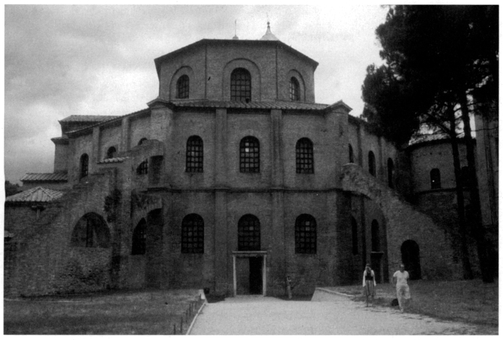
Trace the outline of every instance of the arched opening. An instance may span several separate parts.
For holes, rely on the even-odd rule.
[[[87,176],[88,174],[89,160],[89,156],[85,153],[81,156],[80,161],[80,178],[83,178]]]
[[[73,230],[71,238],[71,246],[74,247],[97,248],[109,248],[111,244],[110,240],[111,238],[109,229],[103,217],[95,213],[91,212],[81,217],[76,224]]]
[[[203,172],[203,159],[204,155],[203,140],[198,136],[192,136],[188,138],[186,146],[186,172]]]
[[[106,158],[109,159],[114,158],[116,156],[117,150],[113,145],[112,147],[108,148]]]
[[[310,139],[306,138],[302,138],[297,141],[296,146],[296,173],[303,174],[314,174],[314,159],[313,144]]]
[[[242,216],[238,222],[238,251],[252,251],[261,249],[260,236],[260,221],[256,216],[249,214]]]
[[[368,166],[369,172],[372,176],[376,176],[376,165],[375,156],[373,152],[371,151],[369,151],[368,156]]]
[[[401,249],[402,261],[405,267],[405,270],[408,271],[411,280],[421,279],[421,271],[420,260],[419,245],[415,241],[411,240],[407,240],[402,244]]]
[[[290,82],[290,100],[293,101],[299,101],[300,99],[300,86],[298,81],[295,77],[291,77]]]
[[[187,75],[183,75],[177,80],[176,93],[176,98],[180,99],[184,99],[189,98],[189,88],[190,90],[189,83],[189,78]]]
[[[240,172],[245,173],[260,173],[260,145],[258,139],[252,136],[247,136],[242,139],[240,143]]]
[[[317,226],[315,218],[312,216],[307,214],[303,214],[298,216],[295,223],[295,254],[316,254],[317,250]]]
[[[181,239],[181,253],[204,254],[204,220],[200,215],[196,214],[190,214],[185,216],[182,222]]]
[[[351,144],[348,144],[349,156],[349,163],[354,163],[354,153],[353,148]]]
[[[146,232],[147,224],[145,219],[141,219],[140,221],[134,230],[133,234],[132,251],[132,255],[144,255],[146,251]]]
[[[231,100],[236,101],[251,102],[251,76],[249,71],[243,68],[236,68],[231,74]]]

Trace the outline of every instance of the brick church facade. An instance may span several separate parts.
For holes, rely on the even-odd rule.
[[[350,115],[351,108],[342,101],[329,105],[315,103],[314,75],[318,62],[276,39],[269,29],[261,40],[202,40],[155,59],[160,94],[143,110],[122,116],[70,116],[60,121],[62,135],[52,139],[55,145],[54,174],[28,174],[23,180],[24,196],[16,195],[6,199],[5,294],[24,296],[117,289],[162,288],[205,288],[220,295],[248,294],[285,295],[286,276],[292,277],[297,294],[311,294],[315,287],[358,283],[365,263],[370,261],[379,282],[386,282],[399,263],[404,262],[415,279],[459,279],[461,271],[454,221],[452,165],[448,163],[449,143],[442,141],[420,142],[402,151],[385,139],[370,132],[365,122]],[[485,206],[494,215],[495,196]],[[489,173],[497,173],[497,163],[493,159]],[[494,216],[486,224],[491,228],[498,224]],[[442,219],[442,211],[453,216]],[[487,144],[495,140],[488,135]],[[489,180],[482,177],[481,186]]]

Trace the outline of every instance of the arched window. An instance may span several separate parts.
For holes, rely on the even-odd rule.
[[[298,216],[295,223],[295,253],[302,254],[316,254],[317,248],[317,230],[316,220],[311,215],[303,214]]]
[[[349,163],[354,163],[354,152],[351,144],[348,144],[349,154]]]
[[[189,214],[184,218],[182,222],[181,239],[181,253],[197,253],[201,254],[204,253],[204,222],[201,216],[194,214]]]
[[[146,253],[146,232],[147,224],[145,220],[146,219],[141,219],[140,221],[134,230],[133,235],[132,251],[132,255],[142,255]]]
[[[299,101],[300,99],[300,86],[298,81],[295,77],[291,77],[290,82],[290,100],[293,101]]]
[[[88,174],[89,161],[89,157],[87,154],[83,154],[80,159],[80,178],[83,178],[87,176]]]
[[[189,98],[189,77],[186,75],[182,75],[177,81],[176,94],[176,98],[180,99]]]
[[[186,153],[186,172],[203,172],[203,155],[204,151],[203,146],[203,140],[198,136],[192,136],[187,140]]]
[[[381,250],[380,247],[380,236],[379,223],[375,220],[373,220],[371,224],[371,251],[375,252],[379,252]]]
[[[368,156],[368,164],[369,172],[372,176],[376,176],[376,163],[374,153],[371,151],[369,151]]]
[[[148,160],[146,160],[139,164],[136,171],[138,175],[143,175],[148,174]]]
[[[353,255],[357,255],[358,253],[358,226],[356,221],[354,217],[351,217],[351,221],[352,239],[352,251]]]
[[[88,213],[79,219],[73,230],[71,238],[71,247],[106,248],[110,247],[110,231],[103,217],[95,213]]]
[[[236,68],[231,74],[231,101],[238,101],[251,102],[251,75],[246,69],[242,68]]]
[[[421,279],[420,253],[419,245],[413,240],[406,240],[401,247],[402,262],[406,268],[404,269],[408,271],[411,280]]]
[[[238,251],[243,251],[260,250],[260,224],[259,220],[256,216],[249,214],[242,216],[238,222]]]
[[[113,146],[109,148],[108,148],[106,157],[107,159],[114,158],[116,155],[117,151],[115,147]]]
[[[310,174],[314,173],[314,164],[313,147],[313,143],[307,138],[302,138],[297,141],[296,146],[296,173]]]
[[[256,173],[260,172],[260,146],[257,138],[249,136],[242,139],[240,143],[240,172],[247,173]]]
[[[388,185],[390,188],[394,188],[394,164],[391,158],[388,158],[387,164],[388,176]]]
[[[437,168],[435,168],[430,171],[430,177],[431,189],[437,189],[441,188],[441,181],[440,170]]]
[[[139,141],[138,145],[142,145],[146,140],[147,142],[147,138],[141,138]]]

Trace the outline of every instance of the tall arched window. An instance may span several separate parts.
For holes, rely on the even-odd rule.
[[[302,138],[297,141],[296,146],[296,173],[310,174],[314,173],[314,164],[313,147],[313,143],[307,138]]]
[[[189,77],[186,75],[182,75],[177,81],[176,94],[176,98],[180,99],[189,98]]]
[[[375,252],[379,252],[381,250],[380,247],[380,236],[379,223],[375,220],[373,220],[371,224],[371,251]]]
[[[231,74],[231,101],[238,101],[251,102],[251,77],[250,72],[243,68],[236,68]]]
[[[110,231],[103,217],[95,213],[90,212],[81,217],[74,227],[71,238],[71,247],[102,248],[106,248],[110,247]]]
[[[87,176],[88,174],[89,161],[89,157],[86,153],[82,155],[80,159],[80,178],[83,178]]]
[[[354,152],[351,144],[348,144],[349,156],[349,163],[354,163]]]
[[[356,221],[354,217],[351,217],[351,221],[352,239],[352,251],[353,255],[357,255],[358,253],[358,226]]]
[[[394,188],[394,164],[391,158],[388,158],[387,164],[388,176],[388,185],[390,188]]]
[[[259,220],[256,216],[249,214],[242,216],[238,222],[238,251],[243,251],[260,250],[260,224]]]
[[[369,151],[368,156],[368,164],[369,172],[372,176],[376,176],[376,163],[374,153],[371,151]]]
[[[146,219],[141,219],[140,221],[134,230],[133,234],[132,251],[132,255],[142,255],[146,253],[146,230],[147,224],[145,220]]]
[[[247,136],[241,140],[240,145],[240,172],[247,173],[256,173],[260,172],[260,147],[259,142],[256,138],[251,136]]]
[[[203,140],[198,136],[192,136],[187,140],[186,153],[186,172],[203,172],[203,156],[204,152],[203,145]]]
[[[435,168],[430,171],[430,177],[431,189],[437,189],[441,188],[441,181],[440,170],[437,168]]]
[[[106,157],[107,159],[114,158],[117,152],[117,149],[113,146],[109,148],[108,148]]]
[[[313,216],[307,214],[303,214],[298,216],[295,223],[295,253],[302,254],[316,254],[317,250],[317,228],[316,221]]]
[[[204,222],[201,216],[196,214],[190,214],[184,217],[182,222],[181,239],[181,253],[196,253],[200,254],[204,253]]]
[[[300,86],[298,81],[295,77],[291,77],[290,82],[290,100],[293,101],[299,101],[300,99]]]

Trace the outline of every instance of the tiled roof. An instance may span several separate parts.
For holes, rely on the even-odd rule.
[[[11,196],[6,197],[6,202],[20,202],[18,203],[25,202],[43,202],[43,203],[52,201],[59,198],[63,195],[63,192],[49,189],[41,187],[36,187]]]
[[[39,181],[67,181],[68,179],[67,173],[27,173],[21,180],[22,182]]]
[[[409,146],[424,143],[436,141],[449,141],[449,137],[444,134],[440,134],[436,133],[438,134],[424,134],[412,136],[409,142]],[[460,133],[459,135],[458,133],[457,139],[463,139],[464,137],[464,133]]]
[[[116,118],[120,116],[104,115],[71,115],[59,121],[62,122],[91,122],[89,123],[96,122],[101,122]]]
[[[270,102],[253,102],[227,101],[198,100],[200,101],[174,101],[170,102],[176,107],[211,108],[224,108],[255,109],[269,109],[292,110],[325,110],[330,105],[312,103],[272,101]]]
[[[104,159],[101,161],[97,163],[99,164],[104,164],[117,163],[121,163],[129,157],[115,157],[113,158]]]

